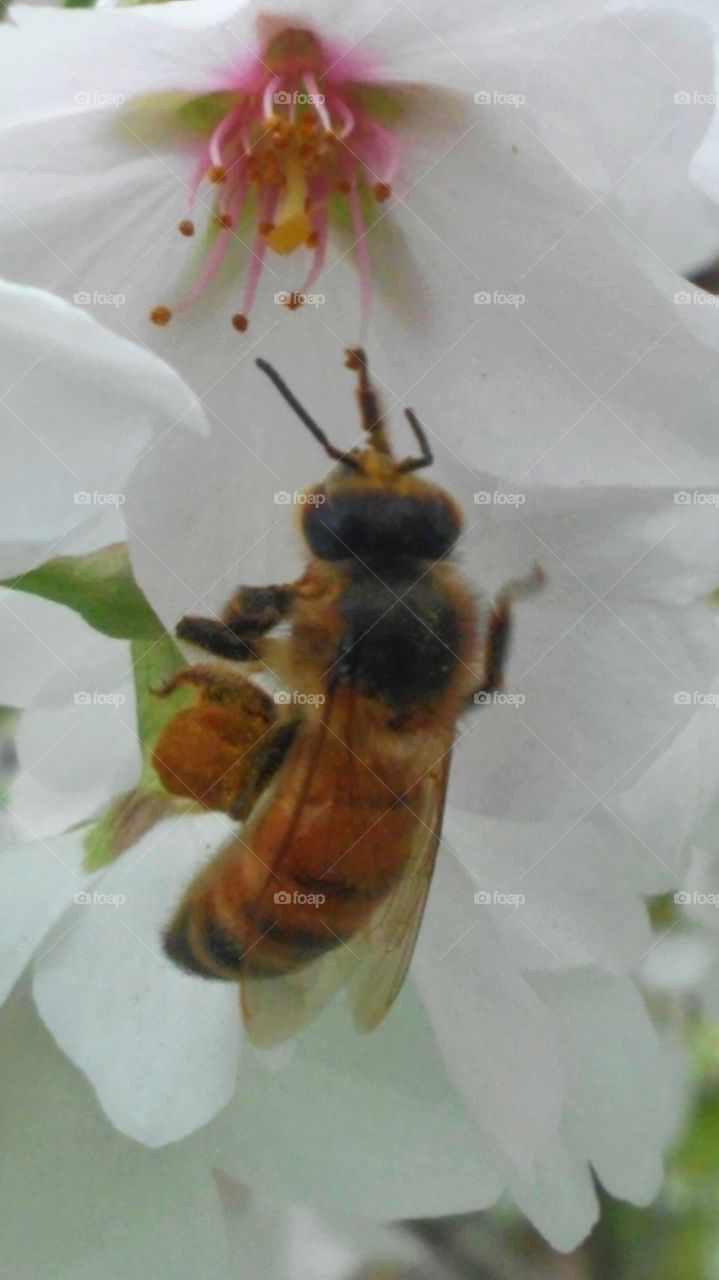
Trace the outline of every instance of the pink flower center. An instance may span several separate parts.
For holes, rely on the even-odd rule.
[[[208,209],[208,234],[195,284],[175,307],[157,306],[150,315],[154,323],[164,325],[175,315],[186,315],[218,273],[234,243],[250,250],[240,308],[231,318],[238,331],[246,330],[268,252],[284,258],[303,251],[309,257],[304,279],[279,297],[294,310],[313,289],[324,267],[331,224],[348,231],[358,268],[363,315],[368,313],[371,291],[367,230],[376,217],[376,204],[389,198],[398,162],[397,143],[388,122],[398,113],[399,99],[392,87],[372,79],[355,58],[330,50],[307,30],[289,29],[274,37],[241,73],[230,76],[222,89],[194,103],[202,115],[204,139],[193,184],[189,213],[179,224],[179,233],[190,238],[196,231],[192,212],[200,203]]]

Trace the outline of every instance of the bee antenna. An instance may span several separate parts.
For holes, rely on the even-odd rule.
[[[420,446],[421,452],[420,456],[416,458],[408,458],[398,464],[396,468],[398,472],[403,473],[420,469],[432,464],[434,460],[431,448],[425,431],[411,409],[405,409],[405,415]]]
[[[272,365],[263,359],[257,358],[255,363],[270,379],[285,400],[323,448],[330,458],[343,463],[352,469],[360,470],[358,463],[348,454],[341,451],[331,443],[323,431],[304,408]]]
[[[363,348],[346,349],[346,367],[358,373],[357,399],[360,409],[363,428],[369,437],[372,447],[378,452],[387,454],[391,452],[386,436],[383,416],[377,395],[370,382],[367,358]]]

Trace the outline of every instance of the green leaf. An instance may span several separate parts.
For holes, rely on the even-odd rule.
[[[159,640],[165,630],[133,578],[126,543],[116,543],[84,556],[60,556],[16,577],[4,580],[1,585],[40,596],[75,610],[96,630],[113,638],[132,640]]]

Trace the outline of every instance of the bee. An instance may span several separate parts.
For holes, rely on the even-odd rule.
[[[487,615],[449,557],[463,529],[462,512],[448,492],[416,475],[434,461],[427,436],[412,410],[404,411],[419,448],[417,456],[395,457],[363,351],[348,351],[347,366],[356,371],[364,444],[343,452],[333,445],[269,363],[256,362],[335,464],[323,481],[307,489],[296,513],[309,561],[295,583],[238,589],[219,619],[187,616],[178,623],[177,636],[225,662],[181,671],[164,693],[184,682],[199,688],[199,703],[172,722],[155,749],[155,763],[167,786],[244,822],[187,889],[164,935],[165,952],[184,970],[203,977],[239,982],[247,1032],[258,1045],[277,1043],[304,1028],[345,984],[357,1027],[368,1031],[382,1021],[402,986],[415,946],[439,846],[453,743],[459,715],[501,686],[513,600],[541,583],[541,569],[503,588]],[[272,700],[243,674],[270,669],[288,693]]]

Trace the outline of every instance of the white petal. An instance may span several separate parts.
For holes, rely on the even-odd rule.
[[[226,1104],[234,1092],[240,1024],[236,990],[232,984],[208,983],[181,973],[161,952],[161,933],[192,874],[225,829],[214,815],[169,821],[149,833],[130,853],[109,868],[97,889],[98,898],[74,908],[73,927],[47,954],[35,970],[34,993],[39,1012],[60,1046],[89,1077],[110,1120],[121,1131],[153,1148],[184,1137],[211,1120]]]
[[[87,654],[88,639],[95,648],[104,641],[73,610],[21,591],[0,590],[0,647],[4,656],[0,674],[0,703],[9,706],[22,707],[33,701],[48,680],[55,676],[77,687]]]
[[[609,1193],[637,1204],[646,1204],[657,1194],[663,1177],[662,1155],[671,1138],[677,1112],[677,1089],[674,1064],[666,1048],[660,1044],[639,993],[629,981],[590,969],[571,974],[535,975],[531,982],[559,1021],[570,1096],[565,1134],[575,1153],[587,1157]]]
[[[413,975],[431,1018],[448,1073],[482,1128],[508,1157],[523,1168],[556,1131],[564,1099],[562,1067],[553,1019],[496,943],[487,910],[473,902],[473,884],[451,858],[440,858],[413,965]]]
[[[191,396],[176,375],[150,355],[99,326],[81,307],[72,307],[48,295],[19,286],[0,284],[3,317],[0,326],[0,383],[6,463],[0,501],[0,574],[14,574],[65,548],[64,539],[74,536],[86,523],[90,544],[97,533],[92,524],[111,507],[114,512],[114,537],[124,536],[120,512],[127,469],[158,432],[168,429],[183,416],[196,425],[200,422]],[[103,537],[109,532],[104,520]]]
[[[134,690],[130,679],[131,661],[128,644],[97,636],[81,650],[67,655],[77,674],[64,672],[39,691],[34,705],[25,711],[16,736],[19,770],[11,785],[11,812],[33,837],[65,829],[98,813],[118,795],[138,782],[141,761],[137,734]],[[58,686],[66,691],[68,682],[76,686],[61,702],[57,695]]]
[[[590,862],[579,854],[573,880],[550,854],[542,859],[543,845],[538,853],[534,826],[490,822],[450,808],[445,821],[445,840],[472,878],[475,894],[480,894],[499,940],[519,970],[575,967],[595,963],[614,971],[633,969],[652,943],[646,910],[625,879],[617,881],[615,868],[606,868],[600,856]]]
[[[599,1216],[599,1205],[592,1177],[587,1162],[572,1154],[565,1142],[558,1138],[550,1143],[542,1155],[535,1162],[532,1172],[525,1175],[513,1174],[510,1184],[512,1198],[536,1228],[555,1249],[562,1251],[574,1250],[587,1235]]]
[[[31,1280],[50,1275],[56,1280],[134,1280],[143,1275],[157,1280],[207,1280],[208,1276],[231,1280],[220,1206],[210,1176],[212,1151],[196,1144],[181,1143],[163,1151],[148,1151],[113,1130],[97,1106],[84,1079],[60,1053],[38,1018],[28,993],[13,1000],[0,1017],[2,1148],[0,1152],[0,1193],[4,1207],[3,1263],[15,1280]]]
[[[90,878],[82,866],[83,832],[70,832],[46,841],[29,841],[0,851],[0,895],[5,913],[0,952],[0,1001],[5,999],[35,951],[42,943],[47,933],[71,905],[75,894],[82,891]]]
[[[408,1232],[378,1225],[353,1216],[316,1212],[295,1206],[288,1206],[259,1199],[227,1175],[217,1174],[216,1182],[223,1206],[230,1253],[235,1265],[241,1268],[242,1280],[264,1280],[275,1276],[284,1280],[350,1280],[358,1275],[358,1269],[376,1263],[406,1267],[428,1261],[427,1254]]]
[[[334,1007],[297,1040],[292,1060],[269,1068],[264,1055],[247,1054],[235,1099],[208,1131],[219,1167],[267,1197],[309,1206],[323,1213],[336,1211],[381,1220],[474,1211],[495,1201],[501,1190],[501,1167],[494,1149],[451,1085],[426,1015],[410,988],[405,989],[387,1020],[370,1035],[359,1036],[342,1004]]]

